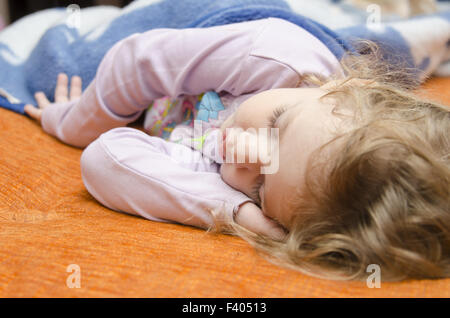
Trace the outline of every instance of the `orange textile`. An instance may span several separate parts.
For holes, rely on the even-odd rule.
[[[381,288],[369,288],[365,282],[341,282],[319,279],[273,265],[260,256],[243,239],[221,234],[212,234],[188,226],[160,223],[112,211],[99,204],[86,190],[81,179],[79,161],[82,150],[64,144],[44,133],[40,127],[30,119],[0,108],[0,297],[450,297],[450,279],[413,281],[394,283],[382,282]],[[422,93],[450,106],[450,78],[432,78],[423,87],[429,91]],[[76,264],[80,271],[80,288],[71,288],[67,281],[70,275],[70,264]]]

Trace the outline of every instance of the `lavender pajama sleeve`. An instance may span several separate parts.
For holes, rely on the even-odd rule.
[[[84,184],[93,197],[105,206],[114,210],[142,216],[147,219],[157,221],[181,223],[207,229],[213,222],[209,211],[213,210],[222,213],[224,217],[231,217],[241,204],[247,201],[252,201],[247,196],[224,183],[220,177],[218,164],[203,157],[201,153],[185,146],[166,141],[160,138],[151,136],[139,130],[128,127],[119,127],[104,133],[84,150],[81,157],[81,173]]]

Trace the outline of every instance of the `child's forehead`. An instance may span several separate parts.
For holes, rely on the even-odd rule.
[[[334,110],[338,108],[338,101],[330,97],[321,98],[324,95],[317,95],[313,97],[308,99],[302,99],[295,103],[290,106],[288,110],[289,112],[287,115],[291,121],[306,121],[310,122],[317,121],[321,121],[331,119],[335,116]]]
[[[302,101],[289,108],[279,119],[278,128],[279,126],[280,145],[284,145],[293,149],[298,149],[309,150],[320,147],[335,137],[344,133],[353,127],[352,121],[344,116],[336,115],[333,111],[336,105],[329,103],[318,102],[313,104],[309,101]]]

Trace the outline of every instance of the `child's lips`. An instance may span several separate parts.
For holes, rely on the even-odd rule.
[[[222,132],[222,158],[225,162],[226,156],[226,132],[225,128]]]

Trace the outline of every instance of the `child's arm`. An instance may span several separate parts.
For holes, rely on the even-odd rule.
[[[235,190],[223,182],[218,171],[219,165],[204,158],[201,153],[185,146],[166,141],[161,138],[151,136],[139,130],[128,127],[119,127],[104,133],[84,150],[80,159],[82,179],[88,191],[101,203],[111,209],[141,216],[151,220],[162,221],[172,221],[204,228],[212,224],[210,210],[220,211],[230,218],[242,203],[252,200],[240,192]]]
[[[83,151],[81,158],[81,171],[83,182],[90,193],[101,203],[111,209],[141,216],[148,219],[158,221],[169,221],[206,228],[212,225],[211,211],[221,213],[221,217],[233,218],[236,213],[236,221],[243,226],[260,233],[279,236],[280,230],[276,231],[276,223],[265,217],[256,205],[250,203],[251,199],[227,185],[218,174],[219,165],[203,157],[201,153],[185,146],[166,141],[157,137],[152,137],[139,130],[127,127],[121,127],[109,131],[103,134]]]
[[[166,96],[177,97],[183,94],[194,95],[210,90],[230,92],[236,96],[249,92],[268,89],[274,86],[295,81],[298,77],[297,73],[281,63],[267,59],[248,59],[255,39],[268,22],[264,19],[243,23],[238,25],[234,24],[205,28],[183,29],[156,29],[132,35],[115,44],[107,53],[100,64],[94,79],[88,86],[80,98],[63,103],[50,104],[42,112],[42,127],[48,133],[71,145],[85,147],[102,133],[112,128],[123,126],[136,120],[153,100]],[[266,74],[278,74],[275,80]]]

